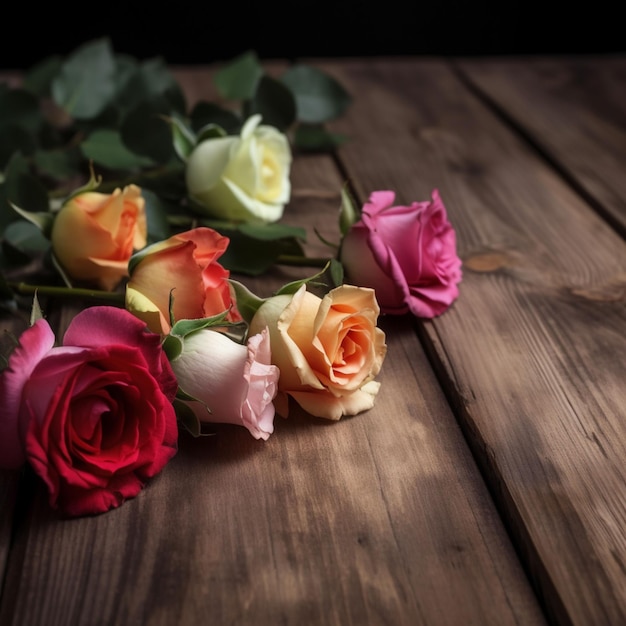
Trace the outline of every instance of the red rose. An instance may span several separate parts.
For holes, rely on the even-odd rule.
[[[355,223],[345,237],[341,248],[341,259],[349,281],[354,284],[374,288],[382,312],[389,314],[403,314],[409,312],[419,317],[431,318],[444,312],[458,296],[458,284],[461,279],[461,262],[457,255],[455,232],[448,220],[445,207],[436,189],[430,202],[414,202],[408,206],[393,206],[395,196],[392,191],[378,191],[371,194],[369,202],[364,205],[360,220]]]
[[[10,358],[8,367],[0,377],[0,391],[4,404],[0,425],[0,467],[17,467],[27,460],[48,486],[50,504],[71,516],[104,512],[137,495],[147,479],[157,474],[176,452],[178,430],[172,402],[177,390],[177,382],[161,346],[159,336],[146,331],[145,325],[125,310],[105,306],[86,309],[74,318],[65,335],[62,346],[54,347],[55,337],[47,322],[41,319],[22,334],[19,345]]]

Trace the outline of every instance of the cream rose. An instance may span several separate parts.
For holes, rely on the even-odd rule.
[[[239,136],[227,136],[208,139],[200,143],[191,154],[187,162],[186,181],[189,195],[212,216],[233,221],[248,222],[252,221],[273,222],[281,218],[284,206],[290,199],[290,183],[289,176],[292,157],[287,138],[274,127],[260,124],[261,115],[253,115],[246,121]]]
[[[249,333],[255,333],[268,326],[271,338],[272,361],[281,371],[275,403],[277,412],[284,417],[288,415],[288,395],[311,415],[336,420],[345,415],[353,415],[372,408],[380,386],[374,379],[380,370],[386,353],[385,334],[377,326],[379,309],[373,290],[349,285],[337,287],[321,298],[307,291],[304,285],[294,294],[274,296],[262,304],[251,321]]]

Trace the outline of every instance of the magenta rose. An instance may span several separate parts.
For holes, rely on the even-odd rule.
[[[54,346],[55,337],[47,322],[41,319],[23,333],[19,345],[10,357],[8,366],[0,376],[0,394],[4,404],[0,421],[0,467],[17,468],[27,460],[48,487],[50,504],[68,516],[102,513],[137,495],[147,480],[157,474],[175,454],[178,434],[176,416],[172,403],[177,390],[177,382],[161,346],[159,335],[147,332],[145,324],[123,309],[102,306],[89,308],[78,314],[69,325],[61,346]]]
[[[371,194],[369,202],[364,205],[360,220],[353,224],[343,240],[340,256],[349,282],[374,289],[382,312],[389,314],[403,314],[409,312],[419,317],[431,318],[444,312],[458,296],[458,284],[461,279],[461,262],[456,253],[456,234],[447,218],[446,210],[440,198],[438,191],[434,189],[431,202],[414,202],[409,206],[393,206],[395,195],[393,191],[378,191]]]

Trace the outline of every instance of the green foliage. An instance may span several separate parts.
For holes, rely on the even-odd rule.
[[[203,221],[202,224],[215,229],[229,237],[230,241],[228,248],[220,259],[220,263],[226,268],[233,272],[254,276],[261,275],[278,262],[281,256],[305,256],[301,243],[307,235],[303,229],[291,227],[284,224],[241,224],[221,223],[213,221]]]
[[[293,92],[297,105],[298,119],[303,122],[313,124],[320,124],[336,118],[344,114],[352,99],[345,90],[335,79],[316,68],[300,64],[292,66],[281,78],[282,82]]]
[[[186,191],[185,162],[198,143],[210,137],[239,134],[247,117],[259,113],[265,125],[277,127],[301,150],[330,151],[346,138],[327,131],[323,124],[344,112],[351,98],[335,80],[318,69],[299,64],[277,76],[269,74],[252,50],[240,55],[215,74],[214,84],[227,104],[201,101],[188,108],[182,89],[162,58],[140,60],[114,51],[108,37],[84,43],[65,58],[57,55],[46,58],[27,71],[20,86],[0,84],[0,266],[6,271],[20,267],[44,252],[49,258],[49,237],[55,214],[67,200],[88,190],[109,193],[132,182],[141,187],[146,203],[149,244],[166,239],[179,230],[202,224],[215,228],[231,239],[226,253],[220,260],[227,269],[250,275],[260,275],[286,255],[303,256],[304,231],[281,225],[224,224],[202,221]],[[131,268],[143,257],[136,255],[131,262]],[[0,275],[0,286],[8,284]],[[69,282],[56,264],[62,279]]]
[[[263,69],[260,65],[256,54],[252,51],[248,51],[235,59],[229,64],[217,73],[214,81],[220,93],[224,98],[234,100],[251,100],[256,90],[257,85],[264,73]]]
[[[135,170],[153,164],[153,160],[130,150],[123,142],[121,134],[116,130],[107,128],[93,131],[82,143],[80,147],[83,156],[97,165],[111,170],[122,169]]]
[[[254,114],[261,114],[263,124],[274,126],[282,132],[286,132],[296,121],[296,103],[291,91],[280,82],[268,76],[263,76],[257,85],[256,90],[246,109],[247,117]]]
[[[307,278],[301,279],[285,284],[277,291],[275,295],[293,295],[299,290],[302,285],[310,285],[318,287],[327,288],[327,284],[324,279],[333,264],[330,260],[321,271]]]
[[[76,119],[91,119],[103,112],[115,94],[115,76],[116,66],[110,43],[107,39],[101,39],[84,45],[74,52],[61,67],[60,71],[52,81],[51,89],[54,100],[60,106],[72,117]]]

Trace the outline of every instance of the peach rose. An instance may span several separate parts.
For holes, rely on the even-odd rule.
[[[250,334],[258,333],[266,326],[270,329],[272,361],[281,371],[275,403],[277,413],[287,417],[289,395],[311,415],[336,420],[345,415],[354,415],[372,407],[381,384],[373,380],[380,370],[386,353],[385,334],[377,326],[379,309],[373,290],[349,285],[337,287],[321,298],[307,291],[304,284],[295,294],[273,296],[260,306],[250,323]]]
[[[52,250],[60,265],[71,279],[92,282],[102,289],[112,291],[128,273],[128,263],[133,251],[145,247],[147,240],[147,225],[145,211],[145,201],[141,194],[141,188],[130,184],[122,190],[117,189],[111,194],[90,191],[79,194],[65,203],[54,220],[51,236]]]
[[[230,240],[211,228],[200,227],[181,233],[150,246],[143,251],[139,260],[131,269],[131,276],[126,289],[126,308],[146,323],[151,331],[166,334],[171,330],[169,313],[170,293],[172,294],[174,320],[199,319],[216,315],[231,308],[227,321],[237,321],[241,319],[232,300],[228,283],[229,273],[217,260],[225,252]]]

